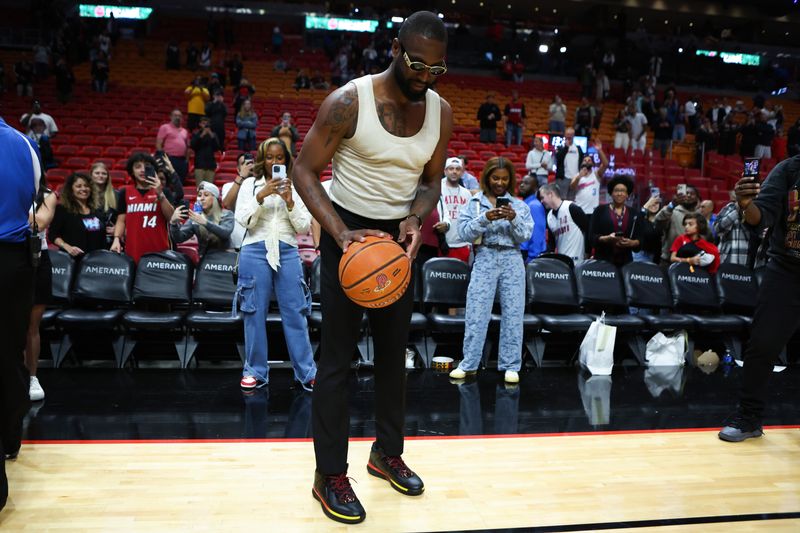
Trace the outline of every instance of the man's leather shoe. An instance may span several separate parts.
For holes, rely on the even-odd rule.
[[[368,472],[374,476],[386,479],[394,489],[402,494],[412,496],[420,495],[424,490],[424,485],[421,479],[410,469],[409,469],[400,456],[388,456],[374,443],[371,451],[367,468]]]
[[[336,475],[324,475],[315,470],[315,477],[312,492],[313,497],[320,502],[324,514],[335,521],[348,524],[362,523],[366,516],[365,510],[360,503],[353,490],[346,472]]]

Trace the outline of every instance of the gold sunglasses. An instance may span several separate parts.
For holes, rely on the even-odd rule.
[[[447,71],[447,65],[437,65],[431,66],[419,61],[411,61],[403,45],[401,44],[401,49],[403,56],[403,58],[408,68],[416,72],[420,72],[424,70],[428,70],[432,76],[439,76],[445,74]]]

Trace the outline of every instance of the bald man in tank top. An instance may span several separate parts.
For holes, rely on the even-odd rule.
[[[407,18],[392,45],[393,60],[386,72],[354,80],[330,94],[323,103],[314,124],[305,139],[293,171],[294,186],[323,230],[319,247],[321,258],[321,299],[323,318],[321,353],[314,391],[312,413],[316,468],[312,492],[328,518],[345,523],[362,522],[366,515],[347,478],[349,422],[348,402],[350,366],[359,335],[363,308],[348,300],[340,286],[337,275],[339,259],[351,243],[363,241],[366,235],[390,236],[402,244],[413,261],[421,244],[420,227],[439,200],[441,174],[452,129],[452,109],[432,88],[437,78],[446,72],[447,31],[439,18],[431,12],[417,12]],[[413,303],[413,291],[408,289],[402,298],[385,308],[367,311],[374,344],[376,439],[366,465],[369,473],[387,480],[390,487],[407,496],[422,494],[424,483],[403,461],[405,402],[405,352]],[[327,195],[318,178],[332,160],[333,180]]]

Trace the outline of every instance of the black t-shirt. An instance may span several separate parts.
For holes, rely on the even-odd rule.
[[[762,215],[759,231],[767,227],[771,228],[768,254],[773,258],[780,260],[791,265],[796,268],[800,268],[800,155],[783,161],[774,167],[762,185],[760,193],[754,202],[760,210]]]
[[[56,238],[60,238],[68,244],[79,248],[87,253],[94,250],[105,249],[107,245],[106,234],[106,226],[101,213],[94,211],[88,214],[80,214],[68,212],[63,205],[59,204],[56,208],[53,220],[49,228],[48,234],[50,242],[55,243]]]
[[[661,140],[672,140],[673,126],[669,121],[665,119],[658,122],[654,129],[655,129],[655,138]]]
[[[204,136],[199,132],[193,135],[190,144],[195,153],[195,168],[201,169],[212,170],[216,168],[215,152],[219,150],[219,144],[216,136],[213,132]]]

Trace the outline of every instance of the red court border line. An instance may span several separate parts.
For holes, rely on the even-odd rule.
[[[705,428],[682,428],[672,429],[597,431],[523,434],[431,436],[407,436],[404,440],[465,440],[488,439],[532,438],[555,437],[577,437],[677,433],[685,433],[719,431],[719,427],[709,427]],[[310,438],[285,438],[251,439],[242,438],[234,439],[224,439],[127,439],[105,440],[23,440],[22,444],[189,444],[222,443],[308,443],[314,440]],[[800,425],[778,425],[776,426],[764,426],[764,430],[800,429]],[[374,437],[357,437],[348,439],[352,442],[374,441]]]

